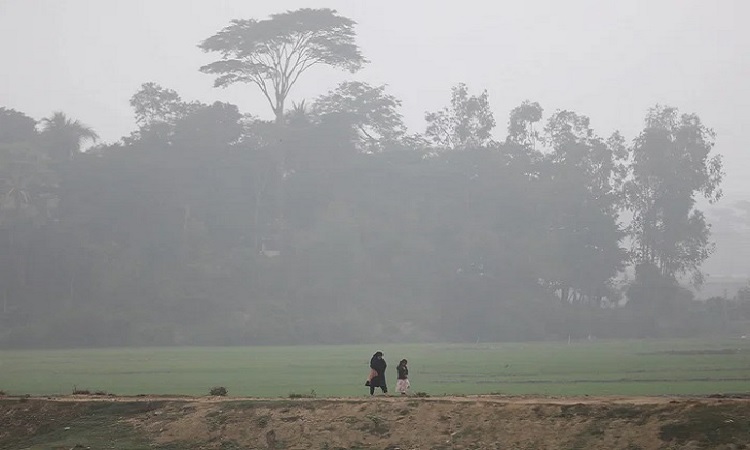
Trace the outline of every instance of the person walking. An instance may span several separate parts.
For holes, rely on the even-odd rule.
[[[387,364],[383,356],[384,356],[382,352],[378,351],[372,357],[370,361],[370,367],[374,372],[374,376],[371,377],[369,385],[370,391],[370,396],[374,395],[375,387],[379,387],[385,395],[388,392],[385,375]]]
[[[402,359],[397,367],[397,383],[396,387],[397,391],[402,395],[408,395],[408,391],[410,384],[408,377],[408,368],[407,366],[408,362],[406,359]]]

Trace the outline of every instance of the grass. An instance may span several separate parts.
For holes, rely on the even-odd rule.
[[[750,418],[746,416],[746,411],[734,405],[729,404],[709,407],[705,405],[698,405],[686,413],[680,421],[663,425],[660,431],[660,438],[665,441],[675,441],[680,444],[690,441],[695,441],[707,448],[715,448],[722,444],[744,444],[750,441]]]
[[[83,403],[72,405],[56,405],[40,404],[30,400],[22,411],[16,409],[15,412],[24,416],[13,421],[13,416],[4,425],[24,432],[17,432],[0,439],[0,449],[20,449],[33,450],[85,448],[101,448],[129,450],[177,450],[169,446],[156,446],[129,426],[123,423],[121,419],[142,414],[159,405],[147,405],[141,402],[97,403]],[[0,410],[13,405],[11,399],[0,403]],[[28,426],[35,427],[33,433],[27,430]]]
[[[447,394],[459,395],[493,393],[517,395],[668,395],[748,392],[750,377],[750,341],[738,339],[691,340],[647,340],[559,343],[477,344],[430,344],[347,346],[251,347],[199,347],[0,351],[0,389],[12,395],[27,394],[41,395],[68,394],[74,388],[122,395],[155,394],[205,395],[212,386],[226,386],[233,396],[290,397],[290,393],[315,392],[318,397],[362,396],[370,393],[363,385],[367,374],[369,357],[375,350],[382,350],[390,363],[387,378],[391,388],[395,387],[395,363],[404,357],[409,360],[412,389],[433,396]]]
[[[368,415],[361,428],[362,430],[374,435],[380,436],[384,436],[389,433],[390,429],[387,419],[376,415]]]

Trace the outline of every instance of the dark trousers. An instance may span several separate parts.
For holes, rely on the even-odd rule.
[[[379,386],[384,394],[388,392],[387,387],[385,384],[381,386]],[[370,394],[373,395],[374,395],[375,389],[377,386],[372,386],[371,384],[370,389]]]

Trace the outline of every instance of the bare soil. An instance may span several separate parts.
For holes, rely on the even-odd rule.
[[[0,397],[0,449],[196,449],[238,450],[243,449],[326,449],[333,450],[376,449],[530,449],[750,449],[750,396],[684,397],[589,397],[571,398],[480,396],[423,398],[409,397],[265,399],[218,397],[161,397],[65,396],[61,397]]]

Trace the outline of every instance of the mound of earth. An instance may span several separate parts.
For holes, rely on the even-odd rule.
[[[702,398],[632,397],[538,398],[489,396],[424,398],[402,397],[291,399],[201,398],[144,396],[140,397],[70,397],[38,398],[0,398],[0,449],[66,449],[207,449],[228,450],[251,449],[381,449],[629,449],[744,449],[750,442],[750,399],[733,397]]]

